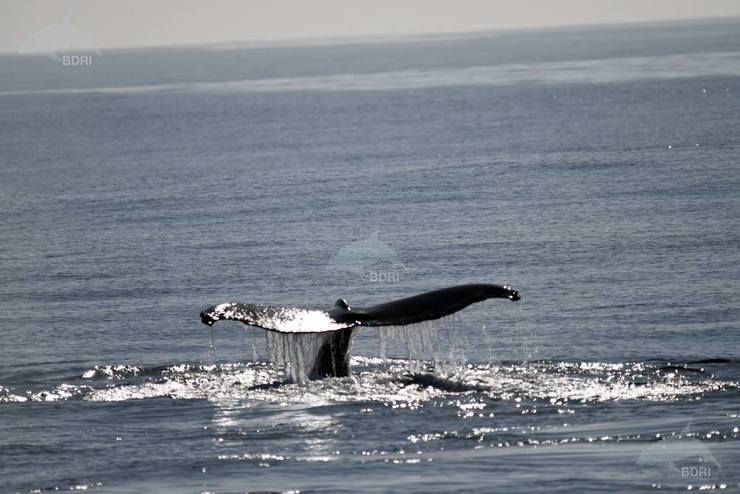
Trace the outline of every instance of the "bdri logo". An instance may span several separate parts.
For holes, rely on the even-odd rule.
[[[61,21],[38,30],[29,36],[17,51],[21,54],[45,55],[65,66],[90,66],[93,62],[92,51],[99,56],[103,56],[95,45],[91,35],[73,23],[69,15]],[[62,53],[71,51],[84,52],[84,54],[78,54]]]
[[[694,480],[705,480],[717,476],[721,467],[717,460],[706,445],[700,441],[690,437],[689,423],[677,438],[669,437],[661,440],[644,449],[636,464],[647,467],[656,467],[661,469],[673,479]]]
[[[379,234],[377,230],[367,238],[350,243],[338,251],[327,264],[326,270],[365,277],[369,281],[375,283],[396,283],[400,281],[402,272],[407,270],[394,249],[379,239]]]

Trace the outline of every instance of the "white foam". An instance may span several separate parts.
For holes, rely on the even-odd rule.
[[[537,362],[479,366],[468,364],[451,369],[444,377],[431,375],[433,363],[421,362],[424,373],[409,381],[413,365],[409,360],[354,357],[350,361],[357,371],[353,377],[317,380],[301,384],[284,384],[286,374],[279,366],[263,363],[202,365],[174,365],[141,382],[118,382],[90,383],[96,386],[62,384],[45,391],[25,392],[0,387],[0,403],[27,402],[53,402],[63,400],[121,401],[169,397],[175,399],[207,399],[213,401],[236,400],[243,403],[254,402],[324,404],[333,402],[380,403],[400,408],[411,409],[421,407],[430,399],[441,396],[456,396],[467,390],[475,390],[476,402],[482,394],[491,399],[517,402],[533,398],[557,407],[570,402],[595,402],[633,400],[658,401],[691,400],[716,391],[738,389],[738,383],[714,378],[710,376],[679,375],[671,377],[658,371],[658,367],[640,363],[560,362]],[[321,335],[300,335],[308,338],[297,345],[293,342],[283,347],[277,346],[275,358],[295,359],[303,351],[304,358],[312,354],[312,338]],[[291,341],[292,335],[279,335],[277,342]],[[470,407],[460,405],[461,413],[471,413]],[[305,372],[296,367],[297,382]],[[143,379],[132,375],[129,379]]]

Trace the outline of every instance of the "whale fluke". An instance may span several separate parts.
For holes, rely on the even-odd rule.
[[[442,318],[463,309],[471,304],[491,298],[507,298],[513,301],[521,299],[519,293],[507,286],[488,284],[471,284],[450,287],[366,308],[350,308],[344,300],[338,301],[334,308],[327,313],[335,321],[341,324],[353,322],[358,326],[375,326],[404,325]],[[343,302],[346,308],[339,303]]]
[[[337,300],[333,308],[327,311],[308,309],[279,307],[261,304],[225,303],[211,306],[201,312],[201,321],[209,326],[220,320],[232,320],[279,333],[320,333],[324,335],[316,360],[311,366],[310,378],[349,376],[349,352],[354,331],[360,327],[403,325],[438,319],[459,311],[472,304],[491,298],[504,298],[514,301],[521,299],[519,293],[510,287],[491,284],[469,284],[445,288],[365,308],[353,307],[344,299]]]

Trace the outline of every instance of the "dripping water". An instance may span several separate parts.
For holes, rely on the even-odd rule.
[[[446,324],[448,343],[448,349],[446,363],[449,367],[453,369],[465,364],[467,359],[466,352],[467,339],[463,330],[462,317],[458,314],[454,314],[445,320]]]
[[[258,353],[256,344],[255,340],[254,331],[253,333],[252,331],[250,340],[252,353],[252,357],[255,362],[258,360]]]
[[[209,326],[209,364],[214,364],[215,358],[214,330],[213,326]]]
[[[243,332],[244,330],[244,343],[245,347],[251,348],[252,362],[257,362],[259,359],[255,337],[255,330],[251,328],[245,326]]]
[[[267,331],[267,342],[271,362],[279,366],[283,366],[287,375],[295,383],[306,383],[310,378],[317,361],[321,348],[326,342],[327,335],[323,333],[297,333],[290,334],[271,331]]]
[[[487,318],[480,324],[479,333],[475,339],[479,342],[477,346],[485,345],[488,355],[488,361],[489,363],[495,360],[494,350],[496,346],[493,332],[499,329],[497,326],[492,327]]]
[[[433,320],[402,326],[387,326],[379,328],[379,356],[383,359],[388,358],[388,345],[401,346],[405,346],[410,368],[414,372],[421,371],[421,362],[425,360],[437,360],[439,348],[439,320]]]
[[[530,360],[539,352],[538,347],[537,336],[535,331],[535,327],[529,319],[525,319],[524,302],[522,299],[519,303],[519,312],[516,327],[519,333],[524,337],[524,341],[522,347],[523,352],[527,359]]]

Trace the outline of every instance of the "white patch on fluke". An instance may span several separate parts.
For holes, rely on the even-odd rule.
[[[237,320],[244,323],[283,333],[318,333],[343,329],[352,325],[344,323],[339,323],[333,319],[325,311],[293,308],[283,308],[257,305],[249,306],[248,310],[243,308],[236,303],[226,303],[216,306],[213,310],[213,314],[219,318],[230,320]]]
[[[323,311],[314,311],[308,310],[297,309],[286,311],[292,318],[275,318],[275,327],[277,331],[282,332],[296,333],[301,332],[321,332],[338,330],[346,327],[346,325],[340,324],[335,321]]]

